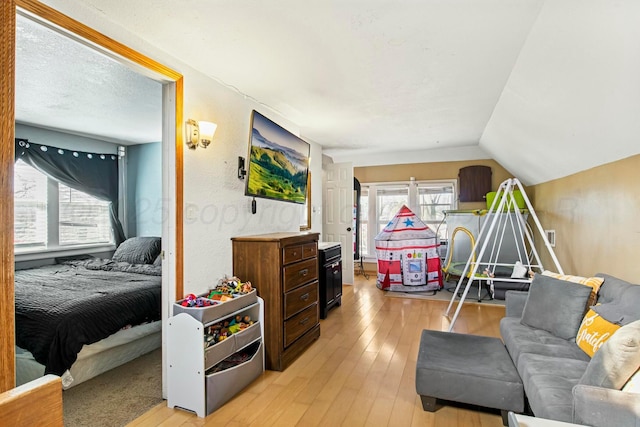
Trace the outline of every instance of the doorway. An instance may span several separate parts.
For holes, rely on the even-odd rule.
[[[182,75],[149,58],[34,0],[18,0],[4,5],[2,11],[3,15],[20,13],[57,31],[161,83],[163,104],[162,113],[162,164],[163,200],[173,200],[170,204],[164,207],[166,214],[163,219],[162,232],[165,255],[163,265],[162,315],[165,320],[176,294],[182,294],[183,280],[183,260],[182,207],[183,203],[182,116]],[[0,183],[4,184],[2,190],[4,208],[0,212],[0,223],[6,237],[0,242],[1,266],[0,276],[3,280],[3,291],[0,300],[0,321],[3,331],[0,341],[0,391],[11,389],[15,384],[15,370],[13,304],[13,274],[14,264],[12,235],[13,213],[12,190],[14,118],[12,106],[14,101],[15,89],[14,78],[3,79],[1,88],[3,112],[1,120],[2,138],[2,159],[3,167],[0,173]],[[3,69],[15,70],[14,55],[14,34],[3,34],[1,50]],[[15,30],[14,25],[8,25],[9,32]],[[167,393],[163,382],[163,397]],[[5,115],[5,106],[9,107]],[[8,73],[12,78],[14,73]]]

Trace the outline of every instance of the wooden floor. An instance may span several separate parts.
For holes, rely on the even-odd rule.
[[[342,305],[330,311],[326,320],[321,320],[321,337],[284,372],[267,371],[242,392],[220,409],[203,419],[188,411],[167,408],[165,401],[128,425],[133,426],[353,426],[426,426],[431,427],[466,426],[498,427],[503,425],[498,412],[476,408],[446,405],[432,413],[423,411],[420,400],[415,390],[415,367],[421,331],[425,329],[447,330],[450,322],[444,316],[448,302],[385,297],[385,292],[376,288],[374,277],[367,280],[357,275],[354,285],[344,285]],[[504,316],[504,306],[466,302],[453,328],[457,332],[499,337],[499,319]]]

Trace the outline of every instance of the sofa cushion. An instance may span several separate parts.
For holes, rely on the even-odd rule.
[[[572,388],[577,384],[588,365],[587,361],[536,354],[521,354],[518,368],[531,409],[536,417],[546,418],[568,422],[572,422],[573,412],[573,403]]]
[[[640,285],[636,285],[606,274],[597,273],[605,279],[598,301],[600,304],[593,309],[604,318],[613,323],[621,325],[625,325],[640,319],[640,310],[637,309],[640,307]]]
[[[576,344],[587,354],[592,357],[595,353],[621,326],[611,322],[601,316],[591,308],[584,317],[577,334],[576,339]]]
[[[604,279],[601,289],[598,294],[598,302],[602,304],[613,302],[620,301],[623,296],[624,292],[632,286],[639,286],[604,273],[598,273],[595,275]],[[640,304],[640,301],[636,300],[636,304]]]
[[[580,380],[580,384],[590,385],[620,390],[631,377],[640,367],[640,320],[624,326],[617,330],[609,340],[595,353],[584,374]]]
[[[521,320],[522,324],[547,331],[558,337],[568,340],[574,340],[586,309],[586,304],[591,292],[591,288],[583,285],[557,279],[547,276],[536,274],[530,286],[529,295],[526,302]]]
[[[520,319],[506,317],[501,319],[500,324],[500,332],[504,343],[516,366],[519,372],[522,367],[520,363],[521,354],[535,354],[580,360],[586,363],[590,362],[590,357],[573,342],[557,337],[549,332],[539,329],[529,327],[520,323]]]

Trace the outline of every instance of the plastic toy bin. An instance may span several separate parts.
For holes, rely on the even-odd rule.
[[[173,304],[173,315],[176,315],[180,313],[186,313],[193,317],[202,323],[206,324],[216,319],[220,319],[257,302],[257,293],[254,288],[250,293],[245,294],[235,297],[231,300],[219,303],[211,306],[203,307],[184,307],[180,305],[184,300],[183,299]],[[207,294],[203,294],[199,297],[206,297]]]
[[[525,209],[525,202],[523,196],[519,190],[514,190],[513,195],[518,209]],[[487,209],[490,209],[496,195],[496,192],[490,192],[486,194],[486,203]],[[506,206],[502,209],[505,213],[507,211]],[[509,210],[513,211],[515,210],[513,207]],[[496,204],[496,210],[499,205]],[[499,203],[500,201],[499,199],[496,203]]]

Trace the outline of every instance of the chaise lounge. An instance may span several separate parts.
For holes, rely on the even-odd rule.
[[[436,411],[435,398],[501,409],[505,426],[507,411],[526,412],[537,417],[597,427],[640,425],[640,316],[640,286],[601,273],[594,277],[562,276],[547,272],[536,275],[528,292],[508,291],[506,295],[506,315],[501,321],[500,328],[502,339],[456,334],[446,337],[447,332],[423,331],[416,371],[416,388],[422,399],[424,410]],[[481,370],[481,362],[487,370]],[[525,392],[520,395],[519,386]]]

